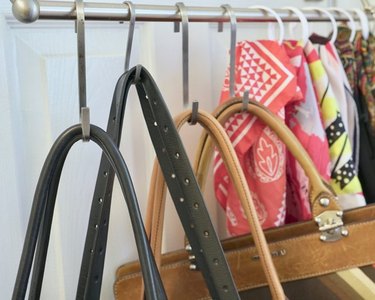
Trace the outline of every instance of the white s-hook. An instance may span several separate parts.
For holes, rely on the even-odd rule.
[[[356,25],[354,19],[349,12],[341,8],[337,7],[332,7],[327,9],[330,11],[334,11],[342,14],[348,18],[349,22],[349,26],[351,30],[351,34],[349,40],[352,43],[354,41],[356,32]]]
[[[309,39],[309,28],[308,21],[306,17],[301,10],[295,7],[289,7],[291,6],[281,8],[289,11],[295,14],[299,19],[302,26],[302,39],[303,45],[305,45]],[[292,33],[292,23],[290,23],[289,26],[290,33]]]
[[[361,26],[362,34],[363,38],[366,40],[368,39],[370,31],[370,28],[369,21],[365,12],[362,10],[358,8],[356,8],[351,11],[355,13],[356,13],[359,18]]]
[[[247,8],[254,9],[258,9],[264,12],[271,14],[276,20],[279,26],[279,37],[278,41],[279,45],[281,45],[284,39],[285,31],[284,25],[280,16],[272,9],[268,7],[259,5],[255,5],[257,6],[251,6]]]
[[[322,14],[324,14],[330,19],[332,27],[332,35],[330,41],[332,43],[334,43],[336,40],[338,32],[337,25],[337,23],[334,17],[328,10],[318,7],[307,7],[302,10],[311,11],[316,11]]]

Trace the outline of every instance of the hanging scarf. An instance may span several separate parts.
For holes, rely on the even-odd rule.
[[[331,163],[331,178],[330,183],[337,195],[340,203],[344,210],[365,205],[364,198],[362,194],[362,189],[356,173],[353,158],[353,154],[347,130],[345,127],[339,105],[334,93],[333,89],[321,60],[320,59],[317,51],[312,44],[307,44],[305,48],[305,52],[311,74],[316,95],[321,109],[324,126],[328,140]],[[320,53],[325,53],[321,56],[328,59],[334,58],[335,53],[331,44],[328,43],[319,47]]]
[[[371,68],[364,68],[363,57],[361,53],[361,47],[357,46],[362,44],[362,33],[357,31],[354,44],[349,42],[349,37],[351,32],[349,28],[345,27],[339,27],[338,36],[335,44],[352,89],[359,117],[360,138],[359,157],[359,167],[358,174],[367,203],[375,200],[375,186],[372,179],[375,178],[375,161],[374,150],[375,140],[370,122],[370,117],[368,107],[368,101],[371,101],[372,96],[366,97],[364,93],[369,94],[372,88],[369,79],[366,74]],[[367,42],[370,49],[373,42]],[[371,54],[375,55],[375,52],[368,52]],[[375,56],[372,60],[373,67]],[[369,60],[366,64],[369,65]]]
[[[352,157],[354,164],[354,168],[357,174],[358,173],[359,149],[359,125],[357,108],[353,93],[343,66],[336,49],[329,41],[329,39],[316,35],[314,35],[310,38],[323,44],[317,47],[319,48],[320,59],[323,65],[333,92],[335,98],[338,104],[344,126],[347,132],[352,151]]]
[[[370,125],[372,135],[375,135],[375,86],[374,63],[375,55],[374,51],[375,45],[374,36],[370,33],[368,40],[365,40],[360,32],[357,32],[355,40],[355,56],[357,64],[358,80],[359,89],[366,103],[368,112],[369,122],[369,127]]]
[[[296,71],[297,83],[301,93],[301,97],[298,101],[290,102],[286,107],[286,115],[285,120],[287,125],[297,138],[309,155],[321,176],[328,181],[330,177],[330,162],[328,142],[326,136],[323,126],[321,117],[304,52],[301,44],[296,41],[289,41],[284,43],[286,51]],[[309,201],[309,182],[305,173],[296,160],[288,151],[287,156],[287,182],[288,186],[287,193],[287,206],[286,223],[311,219],[311,213]]]
[[[252,198],[257,209],[259,219],[263,228],[282,226],[285,222],[286,205],[285,200],[286,183],[285,166],[285,151],[284,146],[275,134],[254,116],[245,112],[236,114],[226,122],[225,128],[231,140],[243,169],[251,191]],[[245,41],[237,43],[236,49],[235,96],[243,96],[244,91],[249,91],[249,98],[264,104],[273,112],[283,118],[285,105],[295,97],[297,88],[294,70],[283,47],[274,41],[258,41],[252,42]],[[228,232],[232,235],[237,235],[249,232],[249,228],[238,198],[219,154],[216,154],[214,165],[214,183],[216,196],[219,202],[226,212]],[[228,70],[221,96],[220,104],[229,99],[229,75]]]

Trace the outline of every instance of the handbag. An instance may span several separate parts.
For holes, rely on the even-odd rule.
[[[310,221],[296,223],[264,231],[277,273],[286,295],[291,299],[373,299],[375,294],[374,286],[375,272],[371,265],[375,263],[375,206],[371,205],[343,212],[336,201],[336,197],[329,185],[322,180],[302,146],[285,125],[274,115],[259,103],[250,102],[244,109],[255,115],[271,128],[286,145],[305,171],[310,181],[310,204],[314,219]],[[267,299],[271,297],[269,290],[265,288],[267,281],[260,260],[262,253],[258,253],[251,235],[245,235],[224,240],[222,244],[241,298]],[[169,278],[170,284],[165,281],[164,274],[173,273],[185,278],[198,277],[189,267],[190,263],[186,251],[175,251],[162,256],[161,276],[169,299],[179,299],[177,293],[170,295],[167,287],[172,284],[173,278]],[[212,150],[208,136],[204,133],[201,140],[196,163],[197,178],[202,188],[207,174],[209,160]],[[213,114],[222,125],[234,114],[244,110],[243,99],[235,98],[219,107]],[[117,271],[115,285],[118,290],[124,288],[130,278],[129,264],[121,266]],[[211,298],[198,278],[194,283],[195,297],[189,299],[207,299]],[[179,282],[179,295],[187,293],[192,286]],[[160,218],[163,213],[162,208],[159,214],[152,217],[153,224],[160,224]],[[154,207],[163,205],[160,193],[154,200]],[[132,284],[138,284],[138,280],[133,280]],[[162,231],[162,227],[156,230]]]
[[[166,105],[156,84],[147,70],[139,64],[121,76],[116,86],[111,107],[107,131],[112,137],[117,146],[119,145],[122,126],[129,89],[132,85],[136,87],[145,120],[164,176],[186,234],[192,246],[195,257],[200,263],[205,282],[212,297],[216,299],[238,299],[239,295],[236,289],[219,240],[212,225],[200,191],[186,154]],[[113,184],[113,171],[110,167],[106,157],[102,156],[90,214],[90,218],[79,280],[78,295],[85,295],[87,300],[98,299],[100,292],[101,275],[103,271],[104,256],[99,253],[105,253],[108,230],[108,226],[100,226],[95,230],[95,224],[101,224],[110,217],[110,207]],[[103,205],[98,205],[96,199],[103,198]],[[90,272],[95,269],[95,273]]]
[[[29,299],[39,299],[41,290],[52,222],[55,203],[58,185],[63,166],[68,153],[73,144],[82,138],[82,126],[79,124],[69,128],[60,135],[54,144],[49,153],[43,166],[40,177],[37,184],[27,229],[24,245],[14,288],[12,299],[24,299],[27,291],[30,274],[33,265],[33,270],[30,287],[29,295]],[[135,238],[145,282],[147,297],[154,300],[161,299],[166,299],[165,292],[148,241],[132,183],[127,167],[118,149],[109,135],[98,127],[90,125],[90,139],[100,146],[107,157],[116,173],[126,200],[134,232]],[[77,296],[78,299],[82,298]]]
[[[225,164],[237,190],[245,214],[254,233],[256,246],[259,251],[262,265],[266,272],[265,272],[270,288],[271,292],[275,299],[284,299],[285,297],[270,255],[266,241],[259,221],[257,217],[257,212],[250,195],[246,180],[232,145],[223,128],[218,121],[209,114],[203,111],[198,111],[197,107],[197,103],[193,103],[193,111],[186,111],[175,118],[175,124],[178,131],[187,121],[192,124],[197,122],[202,125],[212,139],[222,155]],[[155,259],[159,267],[161,263],[161,251],[162,231],[157,229],[162,227],[164,213],[166,188],[159,164],[155,161],[150,187],[149,200],[147,208],[146,231],[150,233],[150,242],[155,254]],[[123,280],[127,281],[127,276],[122,276],[122,278],[115,282],[115,288],[114,288],[116,299],[125,299],[142,298],[142,289],[139,285],[139,280],[135,286],[133,280],[141,278],[139,273],[134,272],[134,262],[126,266],[130,268],[121,273],[126,273],[130,279],[124,286]],[[169,274],[163,274],[164,283],[170,281],[176,284],[168,284],[167,292],[168,298],[180,297],[187,299],[195,299],[194,290],[184,291],[183,296],[180,296],[179,286],[179,282],[184,281],[184,285],[188,285],[192,286],[195,284],[196,276],[188,278],[180,278],[178,273],[169,272]],[[157,196],[164,202],[153,201]],[[191,264],[190,268],[196,265]],[[198,150],[202,147],[198,146]]]

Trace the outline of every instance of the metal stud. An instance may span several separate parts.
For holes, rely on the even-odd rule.
[[[196,259],[195,255],[189,255],[188,259],[191,261],[194,261]]]
[[[324,207],[327,207],[329,205],[330,201],[328,198],[321,198],[319,201],[320,205]]]
[[[339,211],[337,213],[336,211],[336,215],[339,217],[342,217],[343,215],[343,211]]]
[[[341,231],[341,235],[344,236],[348,236],[349,233],[347,229],[346,228],[342,228]]]
[[[189,244],[185,246],[185,250],[189,252],[193,251],[192,250],[192,248],[190,244]]]
[[[189,267],[190,270],[197,270],[197,266],[194,264],[190,264]]]
[[[327,237],[326,236],[322,234],[320,237],[321,242],[322,241],[326,241],[327,239]]]
[[[318,217],[315,217],[314,221],[315,219],[315,222],[320,223],[321,221],[322,220]]]

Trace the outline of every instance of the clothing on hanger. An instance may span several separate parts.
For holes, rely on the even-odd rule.
[[[347,77],[345,71],[335,47],[330,43],[329,39],[315,34],[310,39],[317,41],[317,45],[321,61],[323,65],[336,100],[338,104],[343,122],[348,135],[352,151],[352,156],[354,164],[354,168],[358,173],[359,137],[359,129],[358,114],[352,90]]]
[[[301,94],[299,99],[286,105],[285,122],[289,128],[298,139],[309,155],[322,178],[328,181],[330,177],[330,161],[328,144],[315,94],[303,48],[301,43],[296,41],[284,41],[285,49],[296,71],[297,80],[297,84]],[[308,192],[309,186],[309,181],[303,170],[297,162],[294,156],[287,152],[287,206],[286,223],[311,219],[311,215]]]
[[[339,28],[338,37],[335,43],[336,47],[351,86],[359,116],[360,139],[359,156],[359,167],[358,174],[366,201],[375,198],[375,186],[373,185],[372,178],[375,178],[375,168],[374,149],[375,141],[370,122],[370,117],[368,107],[368,101],[372,101],[372,94],[369,95],[371,91],[369,79],[365,73],[362,51],[360,46],[363,38],[361,32],[357,32],[354,43],[349,42],[350,29],[341,25]],[[373,67],[375,62],[366,60],[366,64]],[[371,67],[367,67],[367,71],[371,71]],[[367,42],[368,46],[373,43]],[[368,53],[374,55],[370,50]],[[370,96],[365,97],[365,93]]]
[[[331,164],[331,178],[330,183],[336,193],[337,193],[340,204],[344,209],[348,209],[365,205],[365,201],[362,193],[362,189],[356,173],[353,158],[353,154],[347,130],[343,121],[339,105],[334,93],[333,88],[317,51],[312,44],[306,44],[305,51],[312,77],[314,87],[320,107],[323,121],[328,141]],[[330,42],[319,46],[320,53],[325,53],[322,57],[326,59],[333,56],[334,51]]]
[[[373,52],[375,45],[374,36],[370,33],[368,40],[364,39],[359,31],[355,39],[354,43],[355,51],[355,56],[357,63],[358,79],[359,89],[362,96],[366,102],[369,114],[369,124],[371,129],[371,133],[375,136],[375,106],[374,69],[374,65],[375,53]]]
[[[286,201],[285,147],[278,138],[269,128],[264,126],[257,118],[246,113],[237,113],[225,124],[225,128],[234,146],[247,179],[258,212],[258,216],[264,228],[279,226],[285,224]],[[284,118],[284,108],[287,103],[293,100],[298,92],[294,68],[291,64],[283,46],[274,41],[263,41],[244,41],[237,43],[236,52],[235,96],[243,96],[245,91],[249,91],[249,98],[264,104],[273,112]],[[214,181],[216,197],[226,212],[227,218],[227,227],[230,234],[235,235],[243,234],[249,231],[248,224],[241,209],[240,203],[218,153],[215,157],[214,170]],[[221,96],[220,103],[226,102],[229,98],[229,73],[227,72]]]

